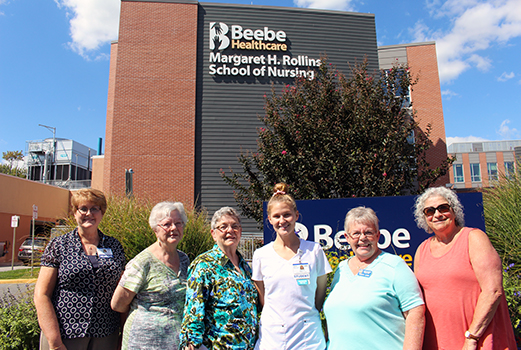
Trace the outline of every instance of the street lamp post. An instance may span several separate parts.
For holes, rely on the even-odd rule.
[[[52,152],[52,161],[54,164],[55,170],[54,175],[55,173],[55,180],[56,178],[56,135],[56,128],[54,127],[48,126],[41,124],[37,124],[40,126],[44,127],[53,132]],[[45,166],[45,171],[47,171],[47,169]],[[49,176],[50,178],[50,173]]]

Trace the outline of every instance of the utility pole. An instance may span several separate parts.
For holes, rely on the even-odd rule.
[[[51,167],[53,162],[54,164],[55,169],[54,172],[55,176],[54,179],[56,179],[56,135],[56,128],[54,127],[48,126],[41,124],[37,124],[40,126],[44,127],[53,132],[52,152],[52,160]],[[47,168],[45,168],[45,171],[47,171]],[[49,176],[50,178],[50,173]]]

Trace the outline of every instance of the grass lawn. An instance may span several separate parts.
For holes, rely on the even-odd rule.
[[[33,269],[33,273],[31,276],[31,268],[23,269],[12,270],[0,272],[0,280],[11,279],[26,279],[37,278],[40,268],[38,267],[34,267]]]

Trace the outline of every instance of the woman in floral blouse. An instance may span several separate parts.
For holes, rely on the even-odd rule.
[[[237,249],[241,236],[242,231],[240,217],[232,207],[223,207],[214,214],[211,223],[211,234],[216,243],[211,250],[200,255],[190,265],[183,321],[180,338],[181,342],[181,349],[189,350],[200,349],[222,349],[249,350],[254,348],[257,332],[257,294],[256,289],[251,279],[251,269]]]
[[[123,313],[129,312],[123,331],[122,349],[173,350],[179,350],[179,335],[185,298],[187,271],[189,260],[188,255],[176,249],[183,236],[184,225],[188,222],[182,202],[161,202],[154,206],[149,217],[149,223],[157,238],[155,242],[132,259],[128,264],[111,301],[113,310]]]

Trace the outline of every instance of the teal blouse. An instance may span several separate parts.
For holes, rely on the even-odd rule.
[[[257,291],[251,279],[251,268],[239,253],[239,266],[242,273],[238,272],[232,263],[216,244],[212,249],[198,256],[192,263],[189,268],[188,284],[180,340],[182,350],[190,342],[197,348],[203,344],[209,349],[224,349],[245,350],[254,349],[258,326],[257,307]]]

